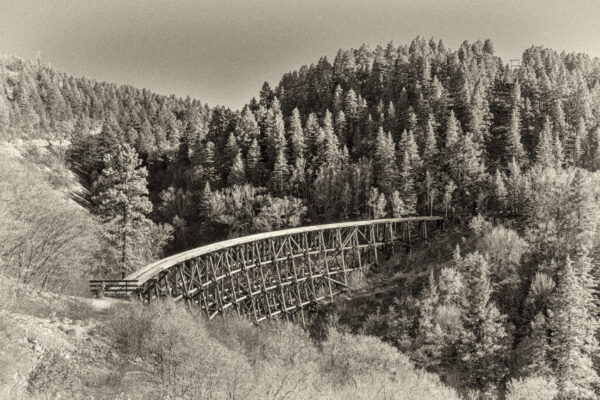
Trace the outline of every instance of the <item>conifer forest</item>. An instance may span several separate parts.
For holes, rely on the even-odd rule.
[[[517,63],[497,57],[492,40],[465,41],[456,48],[420,36],[405,44],[369,45],[339,50],[333,59],[323,57],[284,74],[277,83],[265,83],[241,110],[206,104],[197,99],[161,95],[145,89],[66,74],[45,63],[6,55],[0,58],[0,274],[5,288],[0,293],[0,398],[195,399],[599,399],[600,390],[600,58],[534,46],[526,49]],[[316,308],[306,327],[280,320],[256,327],[242,317],[208,322],[181,303],[142,304],[121,299],[107,311],[94,308],[94,303],[108,300],[90,298],[88,279],[119,279],[156,260],[211,243],[279,229],[332,223],[413,216],[441,216],[446,227],[429,241],[371,267],[364,275],[361,287]],[[19,347],[42,347],[27,365]],[[46,337],[27,345],[44,317]]]

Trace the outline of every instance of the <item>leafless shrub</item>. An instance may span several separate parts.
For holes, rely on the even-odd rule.
[[[72,292],[77,290],[67,285],[71,282],[78,282],[78,274],[93,264],[93,256],[98,246],[97,225],[83,210],[62,193],[52,189],[39,172],[29,165],[16,159],[6,158],[0,160],[0,220],[3,224],[0,228],[0,270],[6,274],[14,276],[24,283],[33,283],[44,288],[61,289]],[[67,273],[71,278],[65,279]]]

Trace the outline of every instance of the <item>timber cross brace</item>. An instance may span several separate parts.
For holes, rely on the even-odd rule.
[[[428,241],[428,234],[443,227],[443,218],[432,216],[371,220],[302,227],[251,235],[210,244],[165,258],[140,269],[121,280],[90,280],[91,292],[107,295],[121,293],[133,294],[147,304],[154,299],[170,297],[200,306],[206,313],[209,320],[232,309],[240,315],[246,315],[256,323],[280,315],[295,319],[298,315],[305,324],[305,311],[324,299],[332,300],[335,295],[349,288],[349,279],[353,271],[363,270],[374,263],[378,263],[380,257],[394,252],[394,245],[399,243],[410,248],[411,243],[419,239]]]

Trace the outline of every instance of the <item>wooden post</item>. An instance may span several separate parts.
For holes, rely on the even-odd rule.
[[[268,317],[271,318],[272,316],[272,311],[268,296],[269,294],[267,288],[268,288],[265,276],[259,248],[257,243],[255,242],[253,246],[253,258],[254,258],[253,262],[258,266],[260,273],[262,284],[262,289],[267,307],[268,313]]]
[[[306,324],[301,293],[298,281],[298,276],[295,261],[293,257],[293,252],[291,246],[290,238],[288,235],[286,239],[287,243],[288,257],[288,261],[291,265],[292,270],[294,278],[294,282],[296,287],[296,292],[298,305],[297,305],[300,309],[303,327],[307,326]]]
[[[374,260],[376,264],[379,264],[378,259],[377,245],[377,241],[375,229],[375,224],[370,224],[369,227],[369,231],[370,243],[371,247],[373,248]]]
[[[285,290],[282,284],[281,274],[277,258],[277,254],[275,245],[273,239],[269,239],[269,247],[270,249],[272,262],[276,270],[278,285],[280,290],[281,300],[280,305],[280,309],[282,306],[282,312],[289,321],[289,318],[287,310],[287,306],[285,296]]]
[[[241,262],[241,266],[242,272],[246,279],[246,283],[248,286],[248,294],[250,297],[251,305],[255,324],[258,324],[258,316],[256,306],[256,301],[254,297],[253,290],[253,286],[248,273],[247,268],[246,256],[245,247],[242,247],[239,251],[238,255]]]
[[[327,258],[326,245],[322,231],[319,231],[317,236],[319,240],[319,255],[323,263],[324,263],[327,276],[327,282],[329,294],[330,299],[333,299],[333,294],[331,282],[331,273],[328,262]]]

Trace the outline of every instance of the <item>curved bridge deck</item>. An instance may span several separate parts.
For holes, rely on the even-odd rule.
[[[91,290],[95,293],[111,294],[122,293],[134,294],[147,303],[155,298],[170,297],[199,305],[210,319],[231,309],[240,314],[248,315],[256,323],[278,315],[293,316],[300,314],[303,322],[305,309],[325,299],[333,299],[334,295],[348,288],[351,271],[361,270],[380,260],[382,247],[394,252],[394,245],[399,243],[410,246],[417,239],[428,240],[428,235],[442,226],[443,218],[432,216],[359,221],[302,227],[257,234],[214,243],[174,255],[148,265],[134,272],[121,280],[90,280]]]

